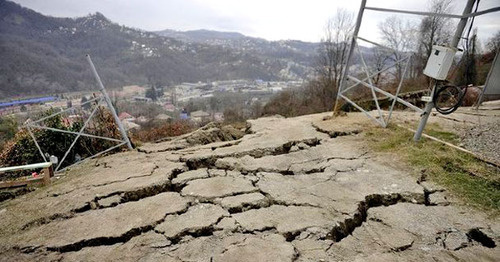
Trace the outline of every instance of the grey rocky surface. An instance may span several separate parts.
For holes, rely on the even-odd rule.
[[[420,181],[403,170],[388,166],[374,157],[364,144],[362,125],[342,120],[323,120],[328,113],[287,119],[277,116],[248,121],[248,130],[243,137],[232,129],[222,130],[220,126],[212,125],[172,140],[142,146],[139,150],[112,155],[84,163],[72,169],[51,185],[0,204],[0,261],[291,261],[495,261],[499,257],[500,221],[447,199],[447,190],[425,181]]]
[[[233,213],[238,212],[244,211],[248,209],[256,208],[265,207],[269,205],[269,199],[265,196],[260,193],[250,193],[248,194],[244,194],[222,198],[219,203],[223,207]]]
[[[232,196],[237,194],[254,192],[258,189],[253,186],[251,182],[247,180],[242,177],[211,177],[213,178],[200,179],[188,182],[186,186],[182,189],[181,194],[184,196],[193,196],[202,199],[212,199],[220,197]]]
[[[192,207],[185,213],[178,215],[168,215],[162,223],[155,227],[155,231],[164,235],[169,239],[178,239],[184,234],[201,234],[206,231],[213,230],[209,227],[212,227],[223,218],[229,216],[229,212],[228,212],[218,205],[206,204],[200,204]]]

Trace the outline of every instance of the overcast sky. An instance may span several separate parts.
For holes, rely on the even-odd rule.
[[[324,26],[329,17],[333,16],[338,8],[343,8],[357,14],[361,0],[187,0],[44,0],[14,0],[14,1],[43,14],[59,17],[74,17],[83,16],[91,13],[100,12],[113,21],[120,24],[151,31],[166,29],[184,30],[205,29],[239,32],[251,36],[264,38],[270,40],[293,39],[316,42],[320,40]],[[360,36],[380,42],[377,25],[391,14],[372,11],[365,11]],[[496,12],[476,18],[475,24],[478,28],[479,38],[484,42],[496,32],[500,30],[500,12]],[[426,0],[367,0],[367,6],[371,6],[424,11],[427,7]],[[481,0],[479,10],[500,6],[500,0]],[[466,0],[453,0],[454,13],[461,14]],[[416,21],[422,17],[410,15],[398,15],[402,17]]]

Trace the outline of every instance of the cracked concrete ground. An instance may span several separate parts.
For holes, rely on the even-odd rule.
[[[0,261],[294,261],[496,261],[499,256],[500,224],[497,218],[488,218],[480,212],[466,208],[446,198],[446,191],[427,182],[419,182],[404,170],[388,166],[364,146],[362,129],[370,122],[359,117],[322,121],[328,113],[286,119],[278,116],[248,121],[247,135],[228,135],[214,125],[166,142],[145,145],[136,151],[122,153],[83,163],[49,186],[0,204]]]

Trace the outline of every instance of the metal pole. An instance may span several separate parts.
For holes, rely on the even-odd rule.
[[[411,56],[409,56],[405,66],[405,68],[401,78],[400,82],[398,86],[395,94],[395,98],[397,98],[399,94],[405,77],[411,60]],[[393,111],[395,105],[397,101],[397,99],[395,99],[392,101],[391,108],[390,106],[388,117],[386,123],[388,124],[391,118]],[[386,125],[385,127],[387,127]]]
[[[28,126],[26,127],[36,146],[38,150],[44,161],[45,162],[47,162],[46,158],[37,141],[36,138],[33,133],[30,126]]]
[[[473,17],[489,13],[494,12],[500,11],[500,7],[495,7],[481,11],[478,12],[465,14],[460,16],[460,15],[449,14],[441,13],[423,12],[415,11],[402,10],[392,9],[383,8],[371,7],[367,7],[364,9],[369,10],[385,12],[400,13],[418,15],[426,16],[439,17],[460,18],[464,18]]]
[[[385,49],[389,50],[393,52],[399,52],[398,50],[391,48],[375,42],[369,40],[359,36],[356,38],[358,39],[371,44],[379,47]]]
[[[97,136],[84,133],[82,133],[70,131],[43,126],[28,124],[28,126],[33,128],[44,129],[52,131],[70,134],[79,135],[92,138],[102,139],[115,142],[124,142],[126,141],[107,137],[105,137]]]
[[[378,98],[373,87],[370,87],[373,99],[374,99],[378,114],[380,118],[380,124],[384,127],[386,127],[386,123],[385,123],[381,109],[378,102]],[[374,85],[370,76],[369,70],[363,56],[361,51],[358,45],[356,43],[357,50],[358,52],[364,68],[364,70],[368,79],[369,84],[372,86],[374,86]]]
[[[345,96],[341,94],[340,96],[349,103],[350,103],[355,107],[362,112],[368,117],[372,119],[375,123],[382,125],[382,123],[374,117],[361,107]]]
[[[423,112],[423,110],[408,102],[394,95],[375,86],[371,85],[356,78],[352,76],[348,76],[349,79],[360,84],[365,86],[369,88],[373,88],[375,91],[380,93],[392,99],[395,99],[402,104],[418,112]]]
[[[489,83],[490,78],[496,63],[497,63],[497,59],[499,59],[498,56],[499,58],[500,49],[497,49],[497,52],[494,59],[489,72],[486,79],[485,84],[482,91],[481,90],[480,97],[479,95],[477,102],[476,100],[476,105],[475,109],[478,110],[479,107],[482,102],[484,94],[485,93],[487,88],[490,84]]]
[[[126,132],[119,118],[109,97],[101,80],[91,59],[89,54],[87,54],[86,56],[88,63],[89,61],[90,66],[95,78],[98,83],[100,89],[104,96],[106,102],[113,116],[115,121],[119,128],[121,134],[124,141],[127,145],[129,149],[133,149],[133,148],[128,137]]]
[[[366,7],[367,10],[377,11],[384,12],[399,13],[417,15],[425,16],[438,17],[458,18],[463,18],[463,16],[458,15],[441,13],[427,12],[414,11],[404,10],[392,9],[384,8],[370,7]]]
[[[368,77],[373,77],[380,73],[382,73],[389,70],[393,67],[397,65],[397,64],[402,62],[408,59],[408,57],[406,57],[397,61],[391,65],[386,67],[379,71],[373,73]],[[342,93],[344,93],[353,88],[359,85],[360,84],[356,83],[343,90]],[[368,80],[368,78],[364,78],[361,80],[359,80],[364,82],[364,81]]]
[[[126,144],[126,142],[122,141],[123,142],[116,145],[98,153],[94,155],[84,159],[81,161],[76,163],[70,164],[72,165],[67,166],[60,170],[58,170],[58,172],[62,172],[76,164],[81,163],[84,161],[95,158],[96,157],[108,152]]]
[[[62,114],[62,113],[70,111],[74,109],[73,107],[69,107],[69,108],[63,110],[50,115],[39,119],[35,121],[29,123],[33,124],[41,122],[49,118]],[[99,98],[95,98],[91,100],[90,100],[80,105],[82,105],[93,102],[98,99],[101,99]]]
[[[351,41],[349,50],[346,63],[343,71],[341,80],[340,85],[337,90],[337,94],[333,110],[333,116],[335,116],[337,112],[338,104],[338,103],[342,89],[345,84],[349,69],[351,63],[351,59],[354,49],[361,24],[363,14],[366,4],[366,0],[362,0],[361,3],[357,18],[355,29],[351,38]]]
[[[476,0],[468,0],[463,12],[463,17],[459,22],[451,43],[450,47],[456,48],[458,45],[462,36],[463,31],[469,18],[466,16],[471,13],[474,4]],[[417,130],[414,136],[414,141],[419,141],[421,137],[429,116],[431,112],[434,107],[433,98],[431,101],[427,103],[424,112],[422,113],[420,122]],[[434,96],[434,92],[437,84],[437,81],[431,92],[431,96]]]

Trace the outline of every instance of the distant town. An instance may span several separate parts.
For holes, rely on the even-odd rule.
[[[191,121],[195,124],[203,124],[211,121],[218,122],[224,122],[224,107],[209,105],[211,99],[222,94],[232,94],[244,97],[246,107],[256,103],[265,104],[272,95],[283,90],[300,87],[304,83],[300,81],[270,81],[237,79],[221,81],[190,83],[186,82],[173,86],[132,85],[123,87],[120,89],[108,90],[109,95],[117,108],[120,119],[127,129],[140,129],[143,124],[152,121],[161,121],[184,120]],[[82,104],[100,95],[98,91],[94,92],[73,92],[40,97],[32,97],[7,101],[0,101],[0,116],[14,115],[22,123],[49,109],[64,110],[71,107],[82,108]],[[69,114],[66,121],[71,122],[71,119],[80,117],[75,109],[75,115]]]

